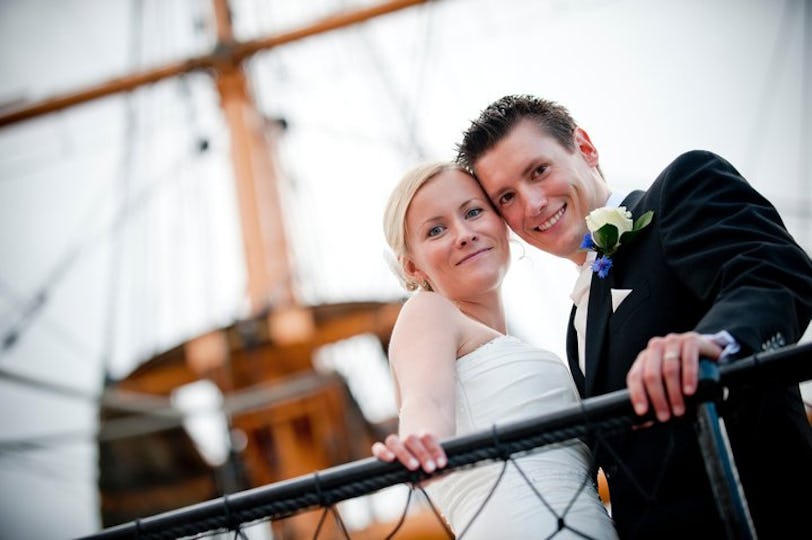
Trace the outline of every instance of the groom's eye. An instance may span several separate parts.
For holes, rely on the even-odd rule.
[[[512,193],[505,193],[500,196],[497,200],[497,204],[498,206],[502,206],[508,203],[514,198],[514,194]]]
[[[547,168],[547,166],[545,165],[540,165],[533,170],[532,175],[531,175],[533,179],[536,179],[542,175],[543,175]]]

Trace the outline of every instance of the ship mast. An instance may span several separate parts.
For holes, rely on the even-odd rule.
[[[217,40],[217,45],[212,52],[117,78],[79,90],[0,112],[0,128],[103,97],[132,90],[165,79],[203,70],[210,72],[214,77],[231,142],[231,159],[239,208],[246,269],[246,296],[249,316],[253,316],[272,306],[277,314],[270,324],[292,333],[307,329],[307,318],[295,317],[297,300],[293,284],[291,255],[285,230],[283,209],[279,191],[279,171],[275,151],[275,130],[258,111],[247,83],[243,63],[255,53],[288,43],[352,25],[422,3],[428,0],[392,0],[375,5],[326,17],[312,24],[278,34],[241,42],[235,39],[227,0],[213,0]]]
[[[244,412],[237,406],[230,418],[233,427],[248,435],[242,457],[251,473],[250,484],[259,485],[332,465],[336,459],[347,459],[360,441],[346,435],[358,427],[344,387],[337,379],[314,372],[310,361],[316,348],[361,333],[373,333],[384,343],[399,309],[399,303],[369,303],[358,306],[302,306],[297,295],[293,259],[287,235],[276,146],[280,126],[264,117],[256,107],[243,63],[257,52],[355,24],[422,3],[429,0],[393,0],[329,16],[311,24],[285,32],[246,41],[235,39],[227,0],[212,0],[217,40],[213,52],[130,74],[38,102],[0,111],[0,128],[97,99],[133,90],[166,79],[204,70],[213,77],[230,139],[230,152],[245,257],[247,324],[216,329],[189,340],[141,365],[131,375],[105,390],[109,398],[123,393],[147,403],[182,385],[205,377],[215,383],[226,397],[245,399],[255,392],[268,396],[279,394],[281,386],[299,391],[294,397],[267,401]],[[196,488],[182,485],[145,487],[133,498],[139,501],[161,498],[149,495],[166,492],[185,497],[200,496]],[[277,525],[296,537],[305,537],[315,529],[312,515],[301,515]],[[113,460],[119,447],[137,445],[135,436],[99,442]],[[128,495],[102,489],[102,499],[126,506]],[[416,536],[427,539],[444,532],[429,515],[429,527]],[[107,418],[102,410],[101,431],[114,425],[118,413]],[[166,439],[176,446],[179,439]],[[321,441],[334,441],[328,448]]]
[[[292,282],[292,263],[286,234],[279,188],[280,184],[276,156],[273,150],[275,130],[266,129],[265,120],[258,111],[250,92],[240,59],[230,52],[236,47],[227,0],[214,0],[214,11],[216,18],[217,40],[216,50],[220,51],[223,59],[216,64],[215,77],[221,105],[230,135],[230,149],[241,224],[247,280],[246,295],[249,307],[249,316],[255,316],[272,302],[283,310],[296,302]]]

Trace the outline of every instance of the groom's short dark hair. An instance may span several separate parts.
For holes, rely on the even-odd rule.
[[[473,173],[473,164],[486,152],[499,143],[521,120],[528,119],[536,123],[538,127],[551,136],[565,148],[571,151],[575,151],[574,134],[576,123],[566,108],[554,102],[529,95],[509,95],[496,100],[484,109],[463,134],[462,142],[457,145],[457,162]]]

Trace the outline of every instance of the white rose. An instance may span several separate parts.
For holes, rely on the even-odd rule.
[[[633,223],[631,213],[622,207],[612,208],[603,207],[592,211],[586,218],[587,227],[592,234],[606,224],[612,224],[618,229],[618,238],[624,233],[633,229]]]

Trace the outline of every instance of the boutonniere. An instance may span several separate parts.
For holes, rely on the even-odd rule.
[[[592,270],[602,279],[606,277],[613,263],[611,258],[621,245],[627,244],[644,228],[649,225],[653,217],[653,211],[648,211],[635,221],[632,221],[632,215],[624,206],[614,208],[604,207],[592,211],[586,218],[587,227],[590,232],[586,233],[580,247],[587,250],[594,250],[598,255],[592,266]]]

